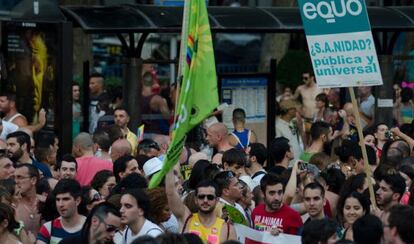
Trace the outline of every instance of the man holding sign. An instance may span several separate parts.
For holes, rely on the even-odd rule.
[[[283,181],[275,175],[267,174],[261,180],[260,185],[264,198],[264,204],[260,204],[252,211],[252,220],[254,224],[254,229],[262,231],[266,231],[276,235],[280,233],[291,234],[296,235],[302,224],[302,219],[298,213],[282,202],[285,187]],[[255,243],[254,241],[249,243]]]
[[[382,85],[382,79],[367,12],[364,0],[299,0],[300,11],[305,31],[312,63],[318,87],[323,88],[349,87],[349,92],[351,97],[357,124],[358,133],[363,154],[365,171],[369,178],[372,174],[368,164],[367,154],[363,139],[361,120],[355,95],[352,87]],[[369,181],[369,189],[371,198],[371,202],[375,203],[375,197],[371,181]]]

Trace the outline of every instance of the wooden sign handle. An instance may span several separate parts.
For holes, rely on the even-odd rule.
[[[349,91],[351,98],[353,106],[353,111],[355,115],[357,129],[359,138],[359,142],[362,152],[364,163],[365,172],[367,176],[368,186],[369,191],[370,195],[371,204],[377,209],[375,194],[373,187],[372,180],[372,172],[370,167],[368,163],[368,158],[362,130],[361,121],[358,104],[355,95],[353,87],[349,87]]]

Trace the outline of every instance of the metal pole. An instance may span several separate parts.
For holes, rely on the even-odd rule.
[[[177,55],[177,45],[178,41],[177,40],[177,36],[176,38],[175,36],[170,39],[170,59],[172,60],[176,59]],[[170,66],[170,84],[172,84],[174,83],[176,79],[175,64],[176,63],[171,63]]]
[[[378,55],[381,73],[383,78],[383,85],[375,89],[376,95],[376,101],[378,105],[375,108],[375,124],[384,123],[391,127],[393,123],[393,87],[392,89],[393,83],[393,59],[392,55]],[[378,102],[380,100],[383,102]]]
[[[142,91],[141,75],[142,65],[142,59],[134,57],[127,58],[126,71],[126,84],[127,92],[124,93],[124,101],[128,110],[130,118],[130,121],[128,126],[130,130],[134,133],[136,133],[136,128],[140,125],[141,121],[141,110],[140,103],[142,95],[141,93]]]

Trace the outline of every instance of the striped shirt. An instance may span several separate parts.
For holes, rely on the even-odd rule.
[[[55,219],[55,220],[44,223],[37,234],[37,240],[41,241],[48,244],[56,244],[60,242],[63,238],[76,236],[80,235],[83,224],[84,223],[86,218],[82,216],[82,220],[80,224],[70,230],[66,230],[63,226],[61,222],[61,217]]]

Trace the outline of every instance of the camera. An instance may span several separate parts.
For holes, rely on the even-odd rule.
[[[388,130],[386,131],[385,132],[385,137],[390,140],[393,140],[394,138],[394,137],[393,133],[389,130]]]
[[[308,166],[308,163],[303,161],[299,161],[298,164],[298,168],[302,171],[307,170]]]

